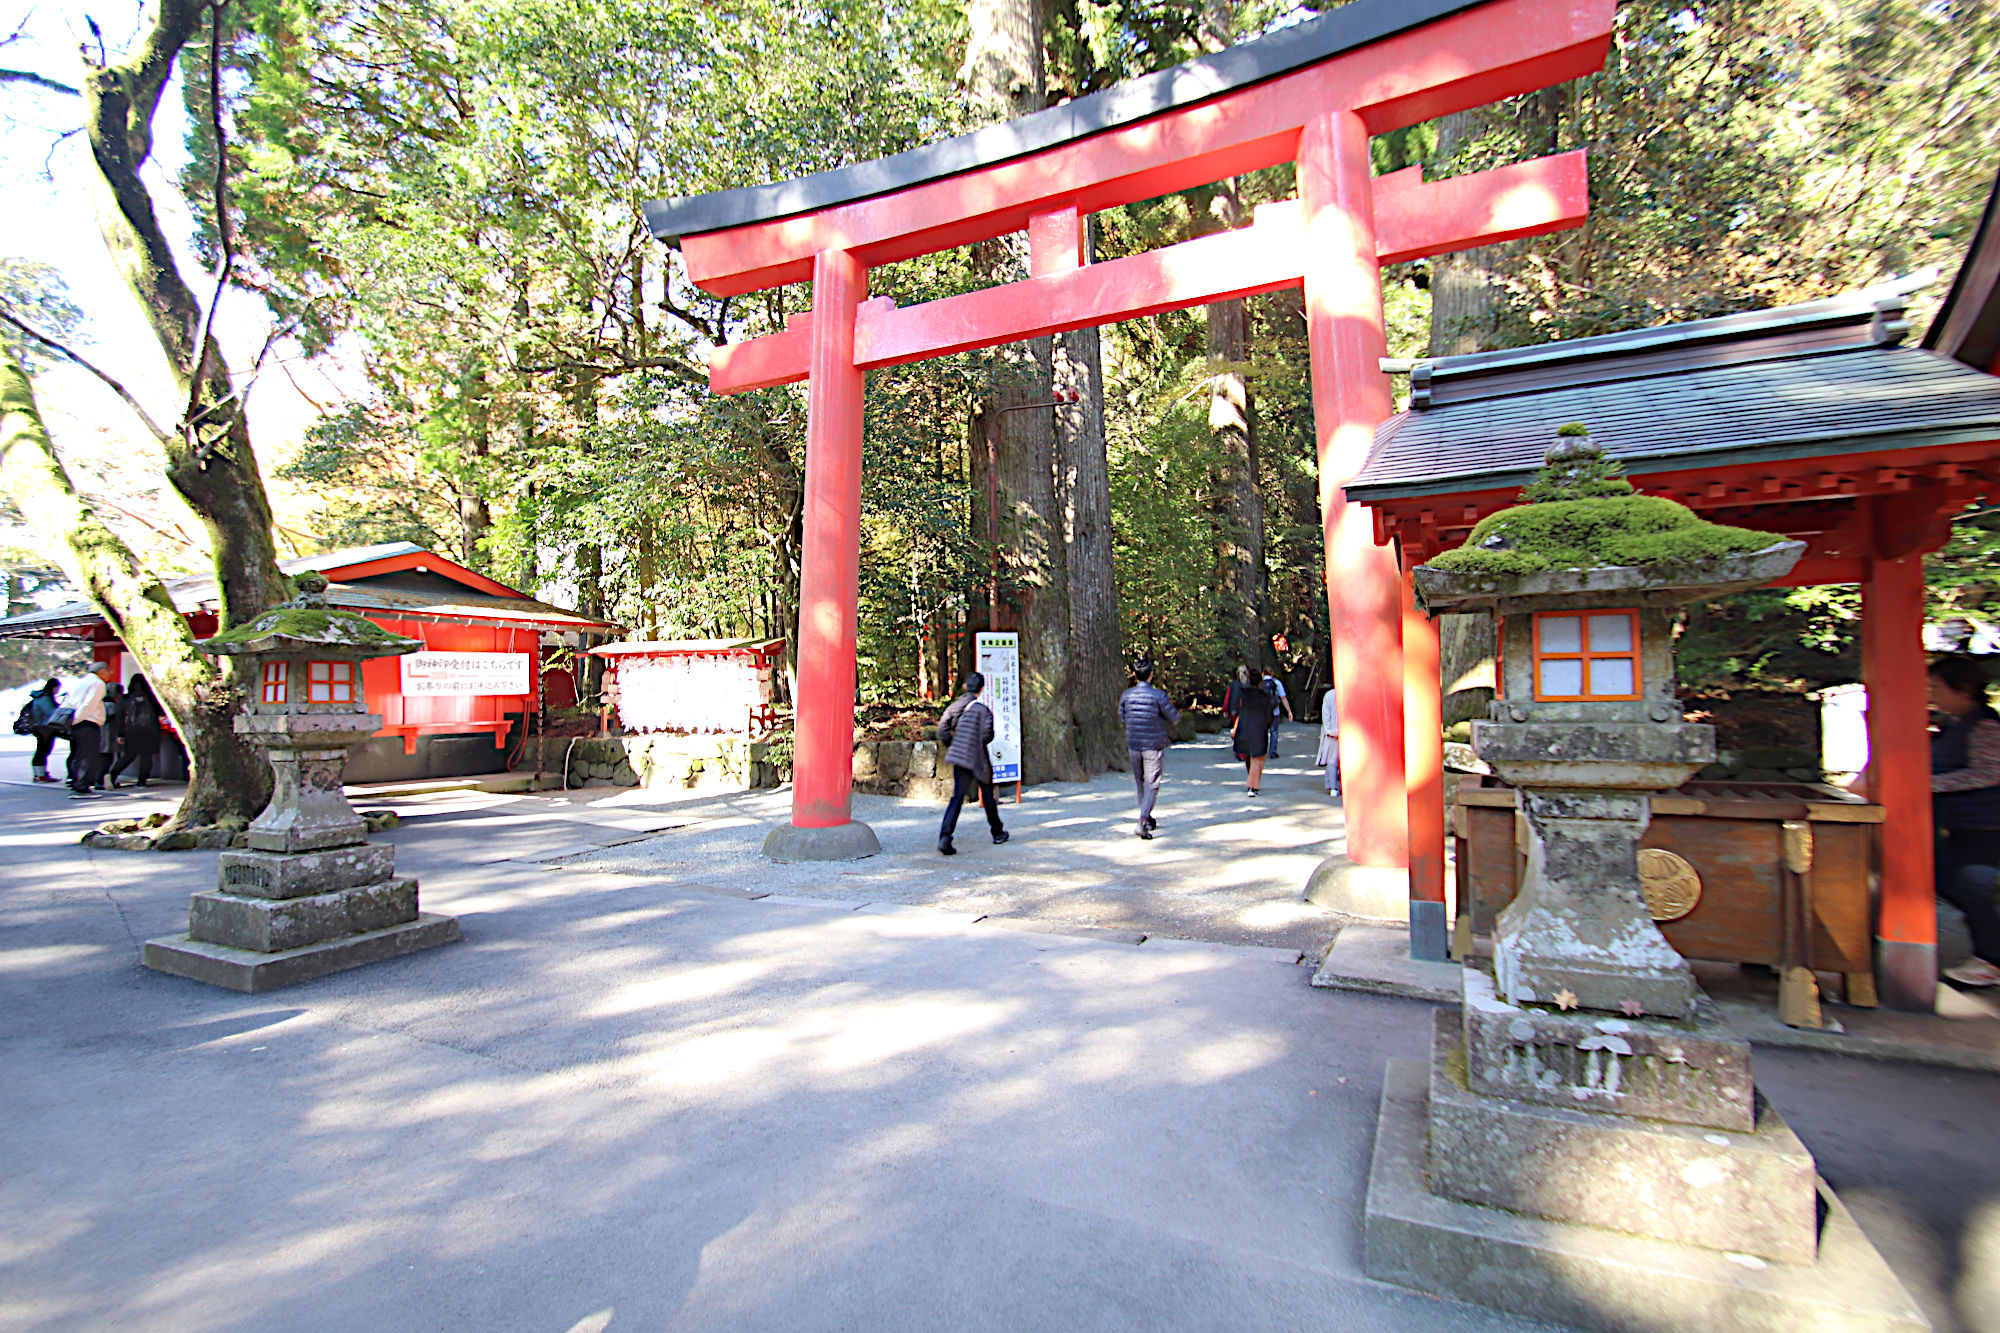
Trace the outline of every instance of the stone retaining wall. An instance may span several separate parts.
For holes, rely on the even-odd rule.
[[[879,741],[856,743],[853,754],[853,784],[856,791],[879,795],[947,799],[953,786],[948,764],[941,763],[938,745],[933,741]]]
[[[660,735],[587,738],[565,743],[564,780],[566,787],[645,787],[649,789],[736,791],[778,786],[777,773],[768,758],[768,744],[738,735]]]

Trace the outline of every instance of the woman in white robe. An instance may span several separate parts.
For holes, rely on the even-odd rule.
[[[1326,790],[1337,797],[1340,792],[1338,756],[1338,719],[1335,690],[1329,689],[1321,700],[1322,728],[1316,763],[1324,766]]]

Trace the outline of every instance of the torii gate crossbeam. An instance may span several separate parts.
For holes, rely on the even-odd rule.
[[[875,841],[850,815],[863,386],[865,370],[1298,285],[1305,293],[1351,863],[1411,878],[1413,946],[1421,956],[1443,956],[1443,868],[1433,853],[1410,865],[1410,849],[1442,845],[1435,628],[1416,611],[1390,550],[1376,544],[1367,514],[1345,501],[1341,486],[1359,470],[1393,404],[1378,362],[1385,353],[1380,265],[1575,226],[1588,208],[1583,154],[1572,153],[1430,184],[1413,170],[1372,178],[1369,137],[1583,75],[1602,66],[1614,20],[1616,0],[1359,0],[1310,23],[985,132],[804,180],[648,205],[654,233],[681,246],[691,280],[716,295],[736,294],[811,279],[814,307],[779,333],[715,349],[710,385],[719,394],[810,380],[792,830],[778,830],[768,849],[795,857],[864,855]],[[1249,227],[1102,264],[1087,264],[1082,244],[1087,214],[1290,161],[1298,167],[1299,197],[1259,209]],[[1030,278],[906,309],[866,297],[869,268],[1027,230]]]

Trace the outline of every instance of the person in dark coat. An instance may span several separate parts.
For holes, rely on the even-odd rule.
[[[948,707],[939,722],[936,735],[944,757],[953,767],[954,789],[942,820],[937,847],[941,855],[956,855],[953,836],[965,798],[976,787],[995,844],[1005,843],[1010,836],[1002,825],[994,785],[989,747],[996,731],[991,710],[978,700],[985,684],[983,674],[974,671],[964,679],[961,695]]]
[[[60,781],[47,772],[47,763],[55,741],[60,733],[49,725],[49,719],[59,710],[62,681],[58,678],[50,678],[28,700],[26,712],[35,744],[31,765],[32,781],[38,783],[53,783]]]
[[[1987,702],[1987,685],[1981,666],[1968,658],[1940,658],[1929,669],[1931,702],[1946,723],[1932,740],[1932,780],[1934,825],[1939,838],[1935,856],[1936,894],[1963,912],[1975,957],[1943,971],[1945,978],[1965,987],[2000,986],[2000,907],[1995,904],[1996,870],[2000,865],[2000,717]]]
[[[162,712],[148,680],[141,674],[131,680],[119,718],[120,740],[116,760],[108,776],[109,785],[115,789],[120,775],[136,761],[137,767],[136,785],[143,788],[149,785],[162,735]]]
[[[1152,813],[1163,778],[1164,758],[1169,742],[1169,728],[1179,720],[1179,714],[1166,693],[1151,683],[1154,667],[1150,661],[1142,659],[1131,667],[1136,683],[1119,697],[1119,710],[1128,741],[1128,753],[1138,799],[1138,837],[1150,840],[1158,825]]]
[[[100,731],[100,753],[97,790],[103,791],[107,785],[115,787],[110,774],[123,748],[125,685],[115,680],[107,684],[105,703],[106,720]]]
[[[1237,681],[1228,694],[1236,720],[1232,733],[1235,758],[1246,765],[1246,793],[1253,798],[1259,793],[1262,773],[1268,757],[1274,702],[1270,693],[1263,688],[1260,673],[1252,666],[1239,667]]]

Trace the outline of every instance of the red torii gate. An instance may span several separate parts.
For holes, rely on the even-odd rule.
[[[1587,213],[1586,165],[1580,151],[1430,184],[1414,169],[1372,178],[1369,137],[1577,77],[1602,67],[1613,25],[1616,0],[1360,0],[1306,24],[1020,120],[883,160],[789,182],[648,205],[654,234],[681,247],[691,280],[719,296],[811,279],[813,308],[779,333],[715,349],[709,375],[718,394],[810,379],[792,827],[774,831],[766,851],[791,858],[849,858],[878,849],[871,831],[850,819],[864,374],[869,369],[1301,285],[1305,295],[1351,860],[1357,866],[1410,871],[1411,897],[1426,906],[1418,953],[1443,957],[1442,805],[1436,631],[1414,608],[1390,549],[1376,543],[1368,513],[1346,502],[1341,488],[1368,457],[1376,425],[1391,414],[1379,266],[1573,226]],[[1289,161],[1297,163],[1299,197],[1257,209],[1251,226],[1104,263],[1086,262],[1085,215]],[[1024,230],[1029,234],[1029,279],[905,309],[867,295],[869,268]]]

